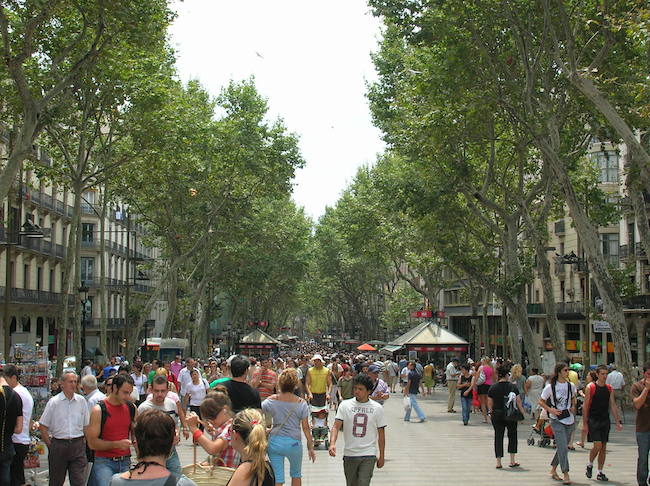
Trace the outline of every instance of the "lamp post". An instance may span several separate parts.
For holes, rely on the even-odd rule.
[[[84,281],[82,281],[81,286],[77,289],[80,296],[81,310],[81,354],[80,364],[77,366],[81,370],[84,365],[85,360],[86,346],[86,329],[88,296],[89,288],[86,286]]]

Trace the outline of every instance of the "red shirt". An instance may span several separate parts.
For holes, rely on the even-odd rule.
[[[131,418],[128,404],[117,405],[112,405],[108,400],[104,400],[108,414],[100,438],[106,441],[117,441],[129,438],[131,426]],[[130,454],[130,449],[110,449],[112,450],[95,451],[96,457],[106,457],[111,458],[125,456]]]
[[[180,387],[177,379],[175,375],[171,372],[170,371],[167,375],[168,381],[169,382],[173,383],[176,388],[176,393],[180,393]]]

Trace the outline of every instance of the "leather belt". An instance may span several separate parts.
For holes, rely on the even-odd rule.
[[[56,440],[57,441],[71,443],[77,441],[82,440],[86,437],[83,436],[81,436],[79,437],[67,439],[52,438],[52,440]]]

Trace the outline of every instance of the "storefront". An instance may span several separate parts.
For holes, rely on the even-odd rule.
[[[417,326],[394,340],[385,347],[386,351],[404,348],[409,359],[413,359],[418,358],[422,361],[431,361],[435,363],[444,364],[454,357],[459,357],[462,361],[466,356],[468,351],[469,343],[457,335],[444,328],[432,321],[426,321]]]

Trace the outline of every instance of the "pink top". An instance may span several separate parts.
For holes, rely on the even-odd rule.
[[[479,368],[482,369],[485,376],[485,384],[488,385],[492,385],[493,383],[493,379],[494,371],[492,367],[490,366],[485,366],[483,365]]]

